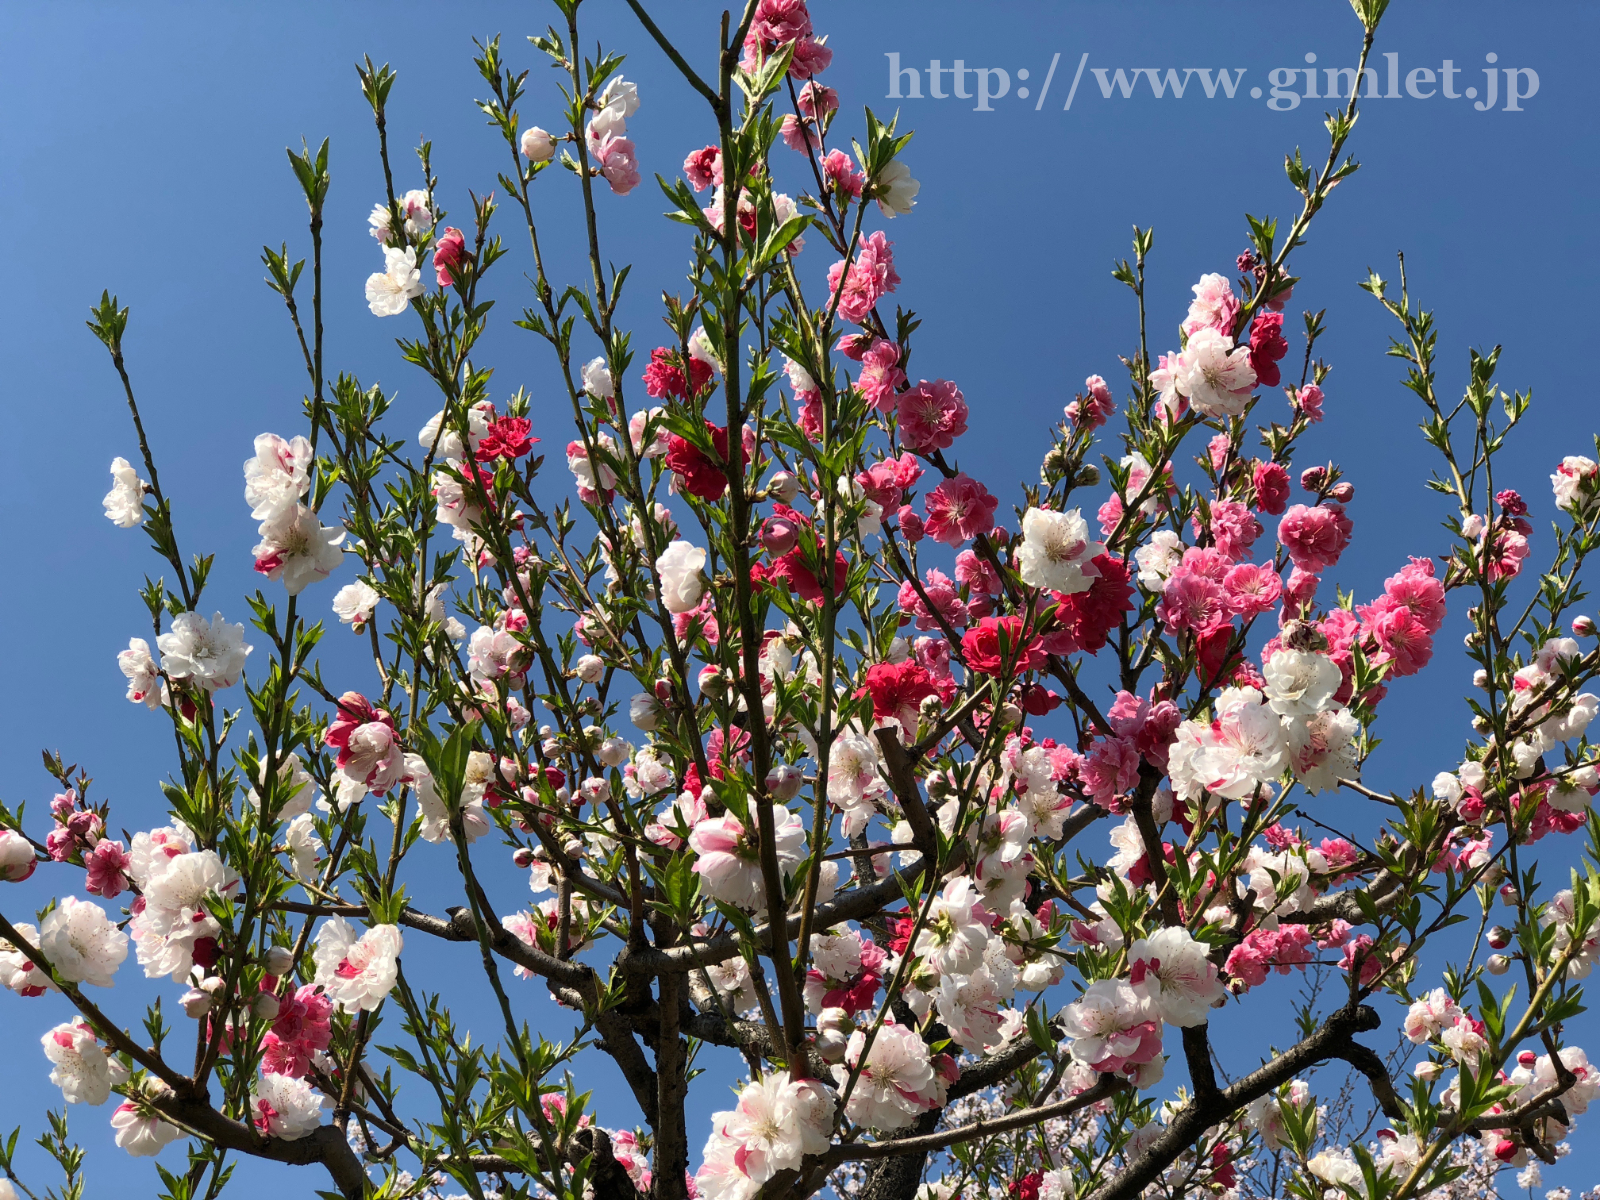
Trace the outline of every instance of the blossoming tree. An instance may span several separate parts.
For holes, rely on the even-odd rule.
[[[438,411],[409,443],[392,435],[391,396],[330,370],[321,314],[328,147],[289,156],[309,208],[311,280],[285,249],[264,254],[307,371],[304,432],[258,436],[243,481],[264,587],[243,612],[207,592],[211,558],[184,554],[123,352],[129,312],[105,296],[90,321],[126,393],[140,453],[114,462],[106,517],[147,532],[166,574],[143,589],[152,629],[118,657],[137,720],[171,726],[170,821],[120,840],[83,774],[50,755],[52,826],[0,809],[0,875],[58,877],[61,898],[41,914],[0,916],[0,983],[19,997],[4,1027],[33,1039],[27,999],[59,991],[79,1014],[40,1038],[67,1105],[108,1103],[118,1145],[139,1156],[187,1138],[188,1164],[161,1175],[172,1200],[215,1196],[241,1156],[324,1168],[342,1197],[530,1195],[683,1198],[1000,1194],[1104,1199],[1241,1192],[1402,1200],[1553,1155],[1600,1079],[1564,1031],[1600,946],[1590,682],[1600,670],[1580,577],[1600,520],[1600,468],[1583,455],[1557,456],[1548,570],[1531,581],[1532,505],[1495,473],[1528,400],[1498,390],[1494,355],[1474,355],[1460,401],[1437,393],[1434,325],[1405,288],[1372,276],[1439,466],[1445,532],[1363,604],[1333,586],[1353,536],[1352,485],[1335,466],[1292,467],[1324,411],[1321,314],[1306,314],[1297,376],[1285,323],[1293,256],[1349,161],[1357,97],[1329,116],[1326,161],[1286,160],[1301,210],[1286,223],[1253,219],[1234,272],[1202,277],[1169,353],[1147,353],[1147,333],[1178,311],[1145,291],[1146,230],[1115,273],[1138,307],[1125,394],[1097,374],[1065,409],[1037,478],[1003,500],[958,464],[970,408],[905,308],[885,222],[914,212],[907,135],[868,111],[850,141],[805,0],[750,0],[702,74],[630,0],[643,32],[706,103],[710,137],[662,187],[690,261],[685,294],[664,296],[665,342],[643,359],[615,319],[628,272],[608,265],[601,234],[642,180],[627,125],[640,100],[613,53],[581,54],[579,0],[555,0],[559,25],[531,40],[562,81],[556,133],[526,123],[527,82],[494,40],[480,47],[484,113],[506,144],[498,191],[447,226],[424,143],[421,187],[402,190],[385,139],[389,68],[361,67],[387,187],[369,221],[384,265],[366,284],[371,313],[399,326],[401,356],[438,387]],[[1361,783],[1389,682],[1427,668],[1449,603],[1469,608],[1474,717],[1460,764],[1395,792]],[[474,354],[491,314],[485,283],[507,257],[533,281],[518,327],[553,350],[554,376],[506,395]],[[1226,1062],[1207,1030],[1217,1008],[1279,1003],[1294,973],[1316,980],[1287,1049]],[[502,1028],[469,1034],[403,965],[415,939],[438,939],[493,997]],[[701,1046],[729,1047],[746,1076],[709,1129],[690,1127],[685,1105]],[[545,274],[546,212],[574,211],[593,274],[570,284]],[[1326,1064],[1350,1069],[1385,1128],[1370,1142],[1329,1118]],[[372,654],[361,679],[326,679],[316,656],[328,609]],[[550,506],[534,445],[562,428],[576,499]],[[633,1094],[595,1112],[572,1066],[603,1053]],[[163,983],[139,1030],[104,990],[132,970]],[[573,1036],[557,1044],[527,1026],[531,986],[570,1009]],[[415,874],[454,874],[460,903],[429,913],[407,899]],[[1541,878],[1537,842],[1575,850],[1587,828],[1586,872]],[[81,1192],[82,1159],[55,1113],[43,1141]],[[485,881],[492,859],[514,859],[533,897]],[[1365,64],[1385,2],[1355,0]],[[0,1196],[37,1195],[16,1169],[2,1139]],[[1350,812],[1376,814],[1375,828],[1339,834]]]

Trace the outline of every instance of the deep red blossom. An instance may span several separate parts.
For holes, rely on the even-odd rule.
[[[925,699],[940,694],[931,674],[914,660],[901,663],[878,663],[866,672],[866,686],[856,692],[856,696],[871,695],[874,720],[895,719],[908,731],[914,732],[917,726],[920,703]]]
[[[489,422],[486,435],[481,439],[474,455],[478,461],[485,462],[500,458],[515,460],[530,452],[533,445],[541,440],[531,436],[531,422],[528,418],[516,417],[507,417]]]
[[[1257,314],[1252,325],[1250,340],[1250,363],[1256,375],[1258,384],[1264,387],[1277,387],[1281,380],[1281,373],[1277,364],[1288,353],[1288,344],[1282,333],[1283,318],[1281,313],[1266,312]]]
[[[818,576],[806,565],[801,548],[797,547],[786,554],[774,560],[767,572],[767,578],[780,581],[793,593],[802,600],[813,603],[820,603],[824,597]],[[846,589],[849,564],[842,552],[836,552],[833,591],[834,596],[843,595]]]
[[[1131,610],[1133,590],[1130,584],[1130,573],[1124,560],[1109,554],[1100,554],[1092,560],[1099,573],[1086,591],[1073,594],[1053,593],[1057,606],[1045,647],[1054,654],[1096,653],[1105,646],[1110,632],[1119,625],[1124,614]]]
[[[1024,620],[1016,616],[985,617],[963,636],[962,643],[965,661],[970,670],[986,675],[1010,677],[1042,667],[1046,658],[1040,637],[1031,633],[1024,642]]]
[[[690,494],[708,501],[719,500],[727,490],[727,477],[723,467],[686,439],[672,433],[668,439],[668,448],[665,458],[666,464],[679,478],[681,487]],[[728,431],[707,421],[706,425],[716,456],[723,463],[728,463]],[[743,468],[748,463],[748,456],[741,444],[739,467]]]
[[[651,359],[642,376],[648,396],[657,399],[673,399],[686,403],[701,392],[712,379],[711,365],[691,356],[687,360],[687,377],[682,365],[683,357],[679,351],[665,347],[657,347],[651,351]]]

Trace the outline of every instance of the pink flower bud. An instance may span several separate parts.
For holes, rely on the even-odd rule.
[[[897,518],[902,536],[910,543],[917,543],[923,538],[925,531],[925,524],[923,518],[908,505],[900,507]]]
[[[533,851],[527,848],[518,848],[513,855],[513,864],[519,868],[524,869],[531,867],[535,857]]]
[[[1594,636],[1596,629],[1596,623],[1588,616],[1581,615],[1573,619],[1571,626],[1572,631],[1575,636],[1582,637]]]
[[[1319,491],[1324,485],[1327,477],[1326,468],[1318,466],[1305,469],[1300,475],[1300,486],[1305,490],[1311,492]]]
[[[181,997],[179,1002],[188,1016],[197,1019],[206,1015],[212,1007],[212,998],[207,992],[192,988]]]
[[[1505,948],[1511,943],[1511,931],[1502,926],[1494,926],[1488,931],[1487,938],[1488,944],[1497,951]]]
[[[263,992],[257,995],[253,1001],[252,1008],[253,1015],[259,1019],[269,1021],[275,1020],[280,1012],[280,1003],[277,997],[270,993]]]
[[[1509,970],[1510,960],[1504,955],[1496,954],[1489,957],[1485,965],[1487,971],[1492,975],[1497,976],[1505,974]]]
[[[548,161],[553,158],[555,145],[553,137],[540,127],[534,126],[523,132],[520,141],[521,153],[531,162],[539,163]]]
[[[770,555],[776,557],[784,555],[794,548],[797,537],[797,531],[793,522],[783,517],[770,517],[764,522],[761,537],[764,546]]]
[[[1353,484],[1347,481],[1340,481],[1333,486],[1329,492],[1330,497],[1339,503],[1347,503],[1353,499],[1354,493]]]

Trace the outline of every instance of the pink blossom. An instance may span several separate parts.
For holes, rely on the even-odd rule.
[[[1115,400],[1105,380],[1100,375],[1090,375],[1085,382],[1086,395],[1078,398],[1066,406],[1065,415],[1075,427],[1095,429],[1103,426],[1116,409]]]
[[[1256,465],[1253,474],[1253,482],[1256,494],[1256,504],[1261,511],[1270,515],[1283,515],[1289,495],[1289,485],[1287,471],[1283,465],[1273,462],[1261,462]]]
[[[720,147],[710,145],[693,152],[685,158],[682,171],[696,192],[702,191],[708,186],[721,186],[724,182]]]
[[[1317,384],[1310,384],[1296,391],[1296,406],[1310,423],[1320,423],[1323,418],[1322,406],[1324,397],[1322,389]]]
[[[958,582],[968,586],[971,593],[998,597],[1001,592],[1000,581],[991,563],[986,559],[980,557],[970,548],[957,554],[955,576]]]
[[[800,89],[796,99],[797,106],[802,116],[811,121],[816,121],[837,111],[839,107],[838,94],[836,90],[812,80]]]
[[[841,150],[835,149],[824,158],[821,165],[827,182],[844,194],[854,198],[860,198],[865,182],[865,175],[856,169],[851,158]]]
[[[278,1014],[262,1041],[262,1070],[302,1078],[308,1073],[314,1056],[327,1049],[331,1040],[331,1001],[317,986],[308,984],[278,998],[279,1006]]]
[[[1279,524],[1278,536],[1295,566],[1310,572],[1319,573],[1328,567],[1336,564],[1350,540],[1352,525],[1342,506],[1336,503],[1317,506],[1293,505]]]
[[[1432,560],[1424,558],[1412,558],[1409,564],[1396,574],[1385,580],[1385,599],[1395,605],[1406,607],[1415,614],[1428,633],[1435,633],[1442,627],[1446,614],[1445,592],[1442,583],[1435,578],[1435,568]]]
[[[86,891],[109,899],[118,895],[127,888],[130,863],[130,857],[120,842],[102,838],[84,858],[87,874]]]
[[[798,153],[805,154],[808,150],[808,144],[811,149],[820,150],[822,144],[820,136],[809,123],[799,120],[792,114],[786,114],[782,120],[780,128],[781,138],[788,147]]]
[[[1169,579],[1157,608],[1157,613],[1170,633],[1188,630],[1203,637],[1223,628],[1230,623],[1233,613],[1225,587],[1214,580],[1180,567]]]
[[[1079,768],[1084,789],[1094,802],[1108,809],[1113,808],[1116,797],[1132,788],[1137,781],[1141,755],[1135,739],[1131,737],[1097,739]]]
[[[1413,674],[1425,667],[1433,654],[1432,636],[1416,614],[1406,607],[1394,607],[1381,611],[1373,612],[1369,619],[1368,627],[1381,649],[1390,660],[1390,675],[1400,677]]]
[[[925,535],[925,525],[921,515],[917,513],[908,505],[902,505],[896,515],[898,526],[903,537],[909,542],[914,544],[922,539]]]
[[[1228,558],[1236,560],[1248,557],[1251,547],[1262,532],[1262,527],[1246,505],[1236,501],[1218,500],[1210,505],[1210,532],[1217,550]],[[1200,521],[1198,511],[1192,521],[1197,537],[1200,533]]]
[[[1210,328],[1227,337],[1231,337],[1240,307],[1239,299],[1234,293],[1228,279],[1221,274],[1207,273],[1192,289],[1194,296],[1182,327],[1185,334],[1191,336],[1203,328]]]
[[[924,453],[937,449],[948,449],[957,438],[966,432],[968,408],[961,392],[953,382],[941,379],[932,381],[921,380],[916,387],[900,393],[897,402],[898,426],[901,440],[908,449]]]
[[[1288,344],[1282,333],[1283,317],[1278,313],[1258,313],[1252,324],[1250,338],[1250,360],[1260,386],[1277,387],[1281,380],[1281,374],[1278,362],[1288,353]]]
[[[906,381],[906,376],[898,365],[900,350],[898,345],[884,339],[874,339],[861,359],[862,368],[855,385],[871,407],[877,411],[887,413],[895,407],[897,388]]]
[[[924,500],[927,517],[926,536],[954,547],[992,528],[998,499],[989,493],[984,485],[962,473],[940,483]]]
[[[629,139],[608,135],[601,138],[590,137],[588,145],[589,153],[615,194],[624,195],[638,186],[641,177],[639,171],[634,143]]]
[[[828,275],[829,292],[840,296],[838,312],[844,319],[861,325],[880,299],[897,288],[901,281],[893,266],[892,244],[880,230],[861,240],[855,261],[848,265],[842,260],[830,267]]]
[[[1283,598],[1286,615],[1308,612],[1314,602],[1319,582],[1318,574],[1295,567],[1291,571],[1289,579],[1283,593]]]
[[[1237,614],[1246,618],[1262,614],[1276,606],[1283,592],[1282,582],[1278,574],[1268,566],[1251,563],[1242,563],[1229,569],[1223,581],[1230,605]]]
[[[856,476],[856,482],[861,485],[867,497],[885,510],[897,508],[901,503],[904,490],[914,487],[924,470],[908,452],[897,459],[886,459],[876,463]]]
[[[950,578],[936,568],[930,568],[926,573],[923,590],[932,606],[932,612],[919,595],[913,583],[909,579],[901,584],[897,600],[901,610],[915,614],[915,627],[920,630],[931,630],[940,627],[934,611],[943,616],[946,623],[955,628],[966,626],[968,619],[967,606],[960,598],[956,585]]]
[[[459,228],[447,227],[444,232],[434,244],[433,259],[438,286],[443,287],[451,286],[455,281],[455,271],[467,259],[464,236]]]

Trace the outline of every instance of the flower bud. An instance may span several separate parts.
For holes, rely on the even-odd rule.
[[[1524,1050],[1518,1054],[1517,1059],[1519,1065],[1526,1068],[1533,1068],[1537,1062],[1537,1056],[1532,1050]]]
[[[792,473],[785,471],[780,471],[773,476],[768,486],[768,493],[774,499],[785,504],[792,503],[798,493],[799,481]]]
[[[1516,886],[1512,883],[1508,883],[1500,888],[1499,893],[1502,903],[1508,907],[1515,907],[1518,902],[1518,892]]]
[[[1574,635],[1580,637],[1594,636],[1596,629],[1596,622],[1584,614],[1574,618],[1571,624],[1571,628]]]
[[[1098,466],[1091,464],[1084,464],[1078,470],[1075,477],[1075,485],[1081,487],[1093,487],[1098,486],[1101,480],[1101,474]]]
[[[659,725],[662,714],[656,698],[647,693],[638,693],[631,698],[629,712],[631,722],[639,729],[646,732],[652,731]]]
[[[1021,709],[1016,703],[1008,702],[1000,707],[998,714],[1002,725],[1006,728],[1017,728],[1022,724],[1023,714]]]
[[[1491,975],[1498,976],[1503,975],[1509,970],[1510,960],[1506,955],[1494,954],[1489,957],[1485,964],[1485,968]]]
[[[1315,492],[1320,491],[1327,481],[1327,471],[1325,467],[1316,466],[1305,469],[1300,476],[1300,487],[1309,492]]]
[[[627,761],[631,751],[631,746],[626,740],[620,737],[611,737],[603,740],[597,752],[597,757],[601,763],[608,767],[618,767]]]
[[[523,869],[531,867],[535,857],[534,852],[530,849],[524,847],[516,850],[513,855],[513,862],[516,867]]]
[[[605,671],[605,662],[597,656],[592,654],[587,654],[580,657],[575,664],[575,673],[578,679],[587,684],[596,684],[603,678]]]
[[[925,523],[922,517],[909,505],[904,505],[898,510],[897,519],[901,534],[907,541],[914,544],[922,539],[925,533]]]
[[[1425,1082],[1431,1082],[1443,1073],[1443,1064],[1429,1060],[1417,1062],[1413,1069],[1414,1075]]]
[[[1340,481],[1330,489],[1329,496],[1334,500],[1340,503],[1348,503],[1353,499],[1354,493],[1353,484],[1347,481]]]
[[[293,966],[293,956],[291,951],[285,947],[274,946],[267,950],[263,960],[267,973],[280,978],[288,974]]]
[[[1488,932],[1487,937],[1488,944],[1495,950],[1501,950],[1509,946],[1512,936],[1511,931],[1502,926],[1493,926]]]
[[[803,772],[799,766],[788,764],[780,764],[767,773],[765,782],[768,792],[779,802],[786,803],[797,795],[803,783]]]
[[[1008,544],[1010,539],[1010,534],[1008,530],[1003,527],[996,526],[990,533],[990,540],[997,546],[1004,546]]]
[[[610,788],[606,779],[598,777],[592,777],[584,780],[580,785],[580,794],[583,800],[598,806],[609,794]]]
[[[764,521],[761,533],[761,540],[769,555],[776,557],[786,554],[796,546],[797,531],[793,522],[783,517],[770,517]]]
[[[209,1013],[213,1003],[211,995],[197,988],[191,988],[181,997],[179,1002],[188,1016],[197,1019],[202,1017]]]
[[[1488,674],[1485,669],[1479,668],[1474,673],[1472,681],[1474,687],[1481,689],[1486,689],[1488,685]]]
[[[278,998],[271,993],[263,992],[256,996],[252,1005],[252,1011],[254,1016],[259,1019],[269,1021],[275,1020],[278,1016],[280,1011],[280,1004]]]
[[[555,142],[551,134],[535,125],[523,132],[520,141],[521,152],[530,162],[539,163],[550,161],[554,156]]]

